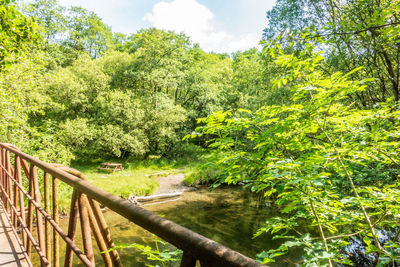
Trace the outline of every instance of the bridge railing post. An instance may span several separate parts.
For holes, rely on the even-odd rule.
[[[57,180],[53,175],[52,177],[52,197],[53,219],[58,226],[59,222],[58,203],[58,184]],[[59,267],[59,236],[56,230],[56,229],[53,228],[53,266],[55,267]]]

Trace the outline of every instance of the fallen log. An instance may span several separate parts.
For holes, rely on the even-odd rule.
[[[133,198],[138,202],[146,202],[155,200],[160,199],[171,198],[180,196],[184,193],[182,192],[175,192],[173,193],[158,194],[147,196],[134,196]]]
[[[176,198],[175,198],[164,200],[159,201],[155,202],[146,202],[142,204],[141,202],[141,206],[145,206],[154,205],[163,204],[168,202],[177,201],[181,199],[183,197],[178,197]]]
[[[169,174],[165,172],[157,172],[159,173],[148,174],[144,175],[147,177],[156,176],[166,176]]]

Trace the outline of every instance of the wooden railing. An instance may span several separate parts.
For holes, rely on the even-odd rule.
[[[86,266],[95,266],[95,262],[92,241],[92,233],[100,251],[106,251],[114,246],[110,233],[98,203],[110,209],[182,250],[183,254],[180,266],[185,267],[194,267],[198,261],[201,266],[261,266],[259,263],[241,254],[172,222],[156,215],[125,200],[92,185],[79,171],[56,164],[47,164],[24,153],[14,146],[9,144],[0,143],[0,178],[1,200],[18,241],[27,258],[31,258],[32,246],[40,258],[41,266],[60,266],[60,249],[59,242],[63,241],[66,245],[64,263],[65,267],[72,266],[73,254]],[[57,195],[59,179],[73,188],[67,234],[58,226],[59,220]],[[119,255],[115,249],[101,254],[105,266],[122,266]],[[82,234],[83,252],[76,246],[75,242],[78,219]],[[39,174],[43,182],[41,190],[39,182]],[[21,238],[17,235],[20,228]]]

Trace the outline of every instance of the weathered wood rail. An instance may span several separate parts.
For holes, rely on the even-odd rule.
[[[105,251],[114,246],[110,233],[100,209],[99,203],[172,244],[183,251],[180,267],[194,267],[198,261],[201,266],[262,266],[255,261],[218,243],[135,205],[130,202],[94,186],[79,171],[56,164],[47,164],[24,153],[11,144],[0,143],[0,178],[1,200],[17,238],[28,260],[32,254],[32,246],[40,258],[41,266],[60,266],[60,249],[59,242],[62,241],[66,243],[64,267],[72,266],[73,254],[86,266],[95,266],[92,239],[92,233],[100,251]],[[57,194],[59,181],[66,183],[73,188],[67,233],[64,233],[58,224],[59,220]],[[123,266],[116,250],[101,254],[105,266]],[[82,234],[83,252],[79,249],[75,243],[78,219]],[[39,174],[43,181],[42,188],[39,182]],[[37,234],[35,239],[34,228]],[[21,230],[20,236],[16,233]]]

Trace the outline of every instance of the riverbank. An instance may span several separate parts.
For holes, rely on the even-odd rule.
[[[92,161],[78,162],[72,162],[71,167],[80,171],[87,177],[92,184],[122,198],[128,199],[129,196],[148,196],[148,195],[181,191],[190,186],[194,186],[198,184],[204,184],[205,179],[199,179],[203,176],[201,168],[204,160],[188,158],[169,159],[159,158],[144,160],[136,160],[124,161],[116,159],[100,159]],[[59,193],[59,204],[62,213],[67,213],[69,209],[72,192],[72,188],[60,182]],[[112,172],[97,170],[101,163],[106,161],[120,163],[124,166],[124,170]]]

